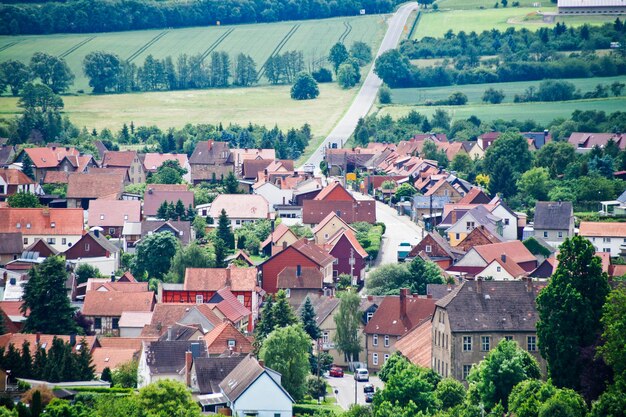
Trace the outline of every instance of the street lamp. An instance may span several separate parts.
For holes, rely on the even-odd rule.
[[[6,372],[5,383],[5,392],[8,391],[8,380],[11,372],[12,371],[7,369],[5,372]]]

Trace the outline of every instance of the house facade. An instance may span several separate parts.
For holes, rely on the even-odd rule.
[[[25,192],[39,195],[43,193],[42,187],[18,169],[0,168],[0,200],[3,200],[11,195],[21,192]]]
[[[192,155],[189,159],[189,163],[191,168],[191,180],[193,184],[197,184],[201,182],[211,181],[213,182],[221,180],[227,176],[229,172],[234,172],[234,161],[227,142],[219,142],[211,140],[197,143]]]
[[[102,274],[108,276],[115,273],[120,268],[120,249],[111,243],[97,230],[84,235],[72,246],[64,252],[65,258],[77,267],[83,264],[87,264],[98,268]]]
[[[579,227],[579,235],[584,237],[591,241],[597,252],[609,252],[611,257],[619,257],[626,249],[626,224],[613,222],[609,223],[605,222],[590,222],[582,221]]]
[[[260,195],[240,194],[221,194],[212,202],[207,216],[212,219],[213,225],[217,226],[222,210],[224,210],[228,216],[231,223],[231,228],[236,229],[247,223],[251,223],[259,220],[270,219],[270,214],[269,205],[266,199]]]
[[[376,223],[376,209],[375,200],[368,197],[356,197],[351,194],[343,187],[339,183],[335,182],[322,189],[313,199],[306,199],[302,201],[303,213],[303,223],[315,225],[322,222],[329,214],[334,212],[348,224],[361,221],[372,223]]]
[[[83,315],[92,321],[91,330],[97,334],[111,334],[115,336],[120,336],[120,331],[119,324],[122,314],[129,311],[144,312],[151,312],[155,303],[154,294],[152,291],[136,292],[112,291],[87,291],[82,311]]]
[[[127,170],[131,183],[136,184],[145,183],[146,175],[143,166],[136,151],[106,151],[102,163],[102,168],[123,168]]]
[[[535,207],[534,226],[534,236],[542,239],[552,246],[557,247],[567,238],[574,236],[574,223],[573,206],[571,202],[537,202]]]
[[[141,201],[137,200],[94,200],[90,202],[88,213],[88,225],[90,228],[97,227],[101,227],[104,234],[113,238],[122,238],[122,233],[125,222],[140,222],[141,218]]]

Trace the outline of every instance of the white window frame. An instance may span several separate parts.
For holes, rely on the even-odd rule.
[[[491,337],[489,336],[481,336],[481,351],[486,352],[490,351],[491,343]]]
[[[426,245],[425,250],[426,253],[432,253],[432,245]]]
[[[322,343],[326,344],[329,343],[330,337],[329,332],[327,331],[323,331],[322,334]]]
[[[472,365],[470,364],[464,364],[462,370],[462,379],[465,380],[466,380],[471,370]]]
[[[203,304],[204,300],[203,302],[204,298],[203,295],[196,295],[195,298],[196,304]]]
[[[372,345],[374,346],[378,346],[378,334],[373,334],[372,341]]]
[[[530,352],[536,352],[537,350],[537,337],[535,336],[527,336],[527,350]]]
[[[384,335],[384,345],[385,347],[389,347],[390,345],[390,339],[389,335]]]
[[[389,354],[384,354],[384,360],[383,364],[385,364],[386,363],[390,356]]]
[[[236,345],[236,340],[232,339],[229,339],[227,342],[229,348],[234,348]]]
[[[378,365],[378,353],[372,353],[372,361],[373,365]]]

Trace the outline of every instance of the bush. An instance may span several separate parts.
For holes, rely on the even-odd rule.
[[[331,82],[333,81],[332,77],[332,73],[329,69],[325,68],[321,68],[318,70],[313,72],[312,75],[315,80],[319,83],[326,83]]]
[[[326,394],[327,384],[323,378],[310,375],[307,379],[307,392],[313,399],[317,399],[320,397],[325,397]]]
[[[295,82],[291,89],[291,98],[297,100],[301,100],[314,99],[319,96],[319,89],[316,81],[310,74],[306,73],[300,73],[297,77]]]
[[[391,90],[386,86],[384,85],[380,87],[379,92],[379,103],[382,104],[391,104],[392,101],[391,96]]]

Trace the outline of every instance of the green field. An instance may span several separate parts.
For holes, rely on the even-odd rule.
[[[88,82],[82,72],[82,61],[85,55],[92,51],[114,52],[124,59],[128,59],[140,66],[147,55],[151,54],[159,59],[171,55],[175,60],[178,55],[185,53],[191,55],[201,53],[208,55],[214,51],[224,51],[229,53],[232,59],[238,53],[251,54],[257,65],[257,70],[261,70],[266,60],[273,54],[290,50],[298,50],[303,51],[307,67],[313,62],[324,58],[333,44],[342,39],[348,45],[355,41],[367,42],[376,51],[386,29],[385,15],[371,15],[369,16],[347,17],[306,21],[224,26],[199,27],[167,30],[151,30],[124,32],[85,34],[60,34],[36,36],[0,36],[0,62],[11,59],[28,61],[33,53],[40,51],[64,57],[76,76],[73,91],[82,90],[89,92]]]
[[[393,105],[384,107],[377,112],[380,116],[389,114],[392,118],[399,118],[414,110],[424,115],[431,116],[437,108],[441,108],[449,112],[452,120],[465,119],[473,115],[484,121],[492,121],[498,119],[511,120],[515,119],[520,121],[530,119],[542,124],[546,124],[559,117],[569,118],[574,110],[595,110],[608,112],[623,111],[626,107],[626,97],[613,98],[547,103],[508,103],[496,105],[476,104],[461,106],[407,106]]]
[[[476,9],[482,8],[487,9],[493,8],[495,0],[438,0],[436,3],[440,10],[449,9],[461,10]],[[538,2],[544,7],[549,7],[554,5],[548,0],[541,1],[533,0],[518,0],[521,7],[531,7]],[[514,2],[509,0],[509,9],[512,3]]]
[[[481,84],[457,85],[441,87],[392,89],[392,103],[400,105],[409,105],[424,104],[426,100],[430,100],[434,101],[446,99],[454,92],[461,92],[468,96],[468,103],[482,103],[482,95],[486,89],[491,88],[504,91],[505,96],[504,103],[512,103],[515,94],[521,94],[530,86],[538,87],[541,81],[530,81],[526,82],[493,83]],[[617,76],[615,77],[604,77],[573,79],[568,79],[564,80],[572,83],[583,93],[593,90],[597,84],[609,85],[617,80],[626,84],[626,76]]]
[[[491,7],[483,10],[478,9],[442,11],[423,13],[416,29],[413,34],[413,39],[420,39],[427,36],[436,37],[442,37],[449,29],[455,32],[464,31],[469,32],[474,31],[479,33],[485,30],[496,29],[503,31],[510,27],[521,28],[526,28],[530,30],[535,30],[541,27],[551,27],[557,22],[563,22],[571,26],[577,26],[585,23],[592,24],[601,24],[614,21],[616,16],[571,16],[557,17],[553,23],[544,23],[541,16],[537,15],[537,8],[530,7],[514,8],[509,7],[495,9],[491,1]],[[556,7],[541,7],[540,11],[556,13]]]

